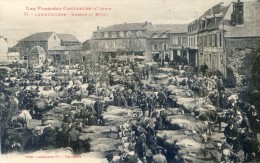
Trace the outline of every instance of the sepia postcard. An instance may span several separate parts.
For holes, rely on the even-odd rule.
[[[209,162],[260,162],[260,84],[260,0],[109,0],[0,0],[0,141],[0,163],[38,162],[89,163],[138,163]]]

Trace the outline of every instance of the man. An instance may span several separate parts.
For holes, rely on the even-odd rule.
[[[208,67],[205,62],[202,66],[201,64],[201,70],[203,74],[203,78],[204,77],[206,72],[208,68]]]
[[[234,125],[233,121],[229,121],[227,126],[226,126],[224,130],[224,134],[226,138],[226,141],[229,145],[233,145],[233,148],[234,152],[235,152],[237,148],[239,143],[238,142],[237,136],[238,134],[237,128],[234,127]]]
[[[103,105],[103,104],[99,98],[94,104],[94,108],[96,113],[96,116],[98,120],[100,123],[101,125],[102,121],[102,115],[101,117],[104,108]]]
[[[110,153],[107,155],[106,156],[108,163],[115,163],[115,161],[113,159],[114,155],[111,153]]]
[[[33,133],[26,142],[25,149],[27,151],[34,151],[39,150],[40,147],[39,142],[39,137],[41,134],[41,129],[39,127],[35,127],[33,131]]]
[[[79,132],[80,131],[76,130],[74,125],[73,124],[72,129],[69,133],[69,143],[70,147],[74,150],[72,151],[75,152],[77,151],[76,147],[77,149],[77,143]]]
[[[240,124],[241,129],[242,128],[245,128],[246,132],[249,132],[250,128],[250,123],[246,115],[247,114],[243,112],[242,115],[242,120]]]
[[[163,154],[162,156],[162,152],[163,148],[159,146],[157,148],[157,155],[156,153],[153,157],[153,163],[167,163],[166,158]]]

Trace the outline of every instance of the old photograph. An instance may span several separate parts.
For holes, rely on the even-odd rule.
[[[91,0],[0,0],[0,163],[44,163],[58,162],[67,163],[216,163],[237,163],[260,162],[260,15],[260,0]]]

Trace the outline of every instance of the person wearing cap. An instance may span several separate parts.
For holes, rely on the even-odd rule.
[[[161,147],[159,146],[156,148],[157,152],[158,153],[153,156],[153,161],[151,162],[156,163],[167,163],[166,157],[162,154],[162,151],[165,150]]]

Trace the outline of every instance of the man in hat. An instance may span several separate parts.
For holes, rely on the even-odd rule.
[[[72,129],[69,133],[69,144],[71,148],[72,146],[73,151],[75,152],[77,147],[77,143],[79,132],[80,131],[76,130],[76,125],[75,127],[73,124]]]
[[[113,159],[114,155],[111,153],[107,154],[106,156],[108,163],[115,163]]]
[[[242,120],[240,124],[241,129],[242,128],[246,128],[244,129],[248,132],[250,128],[250,123],[246,115],[247,114],[243,112],[242,115]]]
[[[103,104],[99,98],[94,104],[94,108],[96,113],[96,116],[100,123],[101,125],[102,120],[101,116],[104,108]]]
[[[233,121],[229,121],[227,126],[226,126],[224,130],[224,134],[226,138],[226,142],[231,145],[235,145],[237,142],[237,137],[238,133],[236,127],[235,129]]]
[[[162,154],[162,151],[165,150],[161,147],[159,146],[156,148],[157,152],[158,153],[153,156],[153,163],[167,163],[166,157]]]

